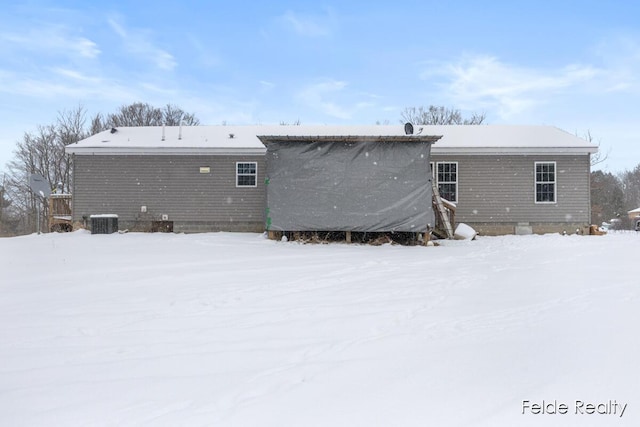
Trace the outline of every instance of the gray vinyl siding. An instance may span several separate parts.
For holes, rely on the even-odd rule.
[[[432,162],[458,162],[458,199],[456,213],[456,222],[476,223],[581,223],[588,224],[590,219],[590,193],[589,186],[590,160],[588,155],[576,156],[570,155],[512,156],[455,156],[433,155]],[[535,162],[556,162],[556,170],[557,202],[552,204],[535,203]]]
[[[161,215],[167,215],[174,224],[174,231],[260,231],[264,229],[266,201],[265,176],[265,155],[224,156],[184,155],[180,156],[150,155],[75,155],[74,160],[73,221],[82,221],[84,216],[95,214],[118,214],[121,228],[128,228],[140,221],[161,220]],[[590,161],[588,155],[493,156],[483,155],[434,155],[430,158],[434,162],[458,162],[458,194],[456,221],[469,224],[493,227],[498,234],[513,233],[513,226],[518,223],[543,224],[559,224],[557,230],[565,229],[569,225],[589,224],[590,218],[590,196],[589,185]],[[535,204],[535,162],[556,162],[557,202],[552,204]],[[257,187],[236,187],[236,162],[257,162]],[[548,232],[555,229],[534,226],[534,231]],[[200,174],[200,167],[210,167],[210,174]],[[147,212],[141,213],[141,206],[146,206]]]
[[[264,218],[266,194],[264,183],[264,156],[257,155],[227,156],[109,155],[75,155],[74,160],[74,207],[73,211],[74,221],[81,221],[84,216],[95,214],[118,214],[120,223],[127,224],[142,220],[160,220],[164,214],[174,223],[176,231],[239,230],[258,229],[264,225]],[[236,187],[236,162],[257,162],[256,187]],[[200,167],[210,167],[210,173],[200,173]],[[146,206],[147,213],[141,212],[141,206]]]

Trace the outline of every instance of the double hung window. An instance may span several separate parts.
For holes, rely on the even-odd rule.
[[[451,202],[456,203],[458,202],[458,162],[436,162],[436,180],[441,197]]]
[[[236,162],[236,187],[257,187],[257,162]]]
[[[556,162],[535,162],[535,203],[556,203]]]

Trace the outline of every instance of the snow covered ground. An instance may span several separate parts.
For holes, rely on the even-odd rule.
[[[339,244],[313,245],[269,241],[257,234],[135,234],[93,235],[79,232],[0,239],[0,426],[166,425],[207,426],[640,426],[640,312],[638,256],[640,233],[613,233],[599,238],[561,235],[486,237],[473,241],[446,241],[439,247],[368,246]],[[543,403],[556,414],[532,413]]]

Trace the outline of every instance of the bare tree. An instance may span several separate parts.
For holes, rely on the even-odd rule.
[[[625,215],[626,212],[640,207],[640,163],[632,170],[623,172],[620,176],[624,193],[625,203]]]
[[[600,224],[605,221],[609,221],[614,218],[619,218],[626,212],[625,207],[625,196],[623,190],[623,183],[619,178],[610,173],[598,170],[591,172],[590,177],[591,207],[591,224]]]
[[[180,108],[170,104],[168,104],[163,108],[154,107],[147,103],[137,103],[121,106],[116,113],[110,114],[105,117],[98,113],[91,121],[91,133],[94,134],[113,127],[144,126],[159,126],[163,125],[172,126],[177,126],[181,124],[187,126],[195,126],[200,124],[199,120],[191,113],[187,113]]]
[[[91,135],[85,126],[86,120],[86,113],[83,107],[79,106],[78,108],[68,111],[64,111],[58,114],[58,119],[55,126],[56,130],[56,147],[59,152],[53,167],[55,172],[54,181],[50,181],[53,185],[61,183],[63,192],[71,193],[72,183],[72,166],[69,156],[65,153],[64,148],[68,145],[79,141],[86,138]]]
[[[473,113],[471,117],[463,118],[460,110],[441,106],[435,106],[431,105],[426,109],[423,107],[406,107],[401,113],[401,123],[409,122],[415,125],[479,125],[484,123],[486,119],[485,113]]]
[[[600,150],[600,144],[601,142],[599,138],[596,142],[595,138],[594,138],[589,129],[581,138],[589,142],[590,143],[594,143],[598,145],[598,150],[595,154],[591,155],[590,162],[592,167],[598,164],[602,163],[607,160],[610,150],[604,153]],[[581,137],[577,133],[576,136]]]
[[[185,126],[196,126],[200,124],[199,118],[198,120],[193,113],[187,113],[183,110],[177,107],[170,104],[168,104],[161,110],[163,117],[163,121],[165,125],[170,126],[177,126],[181,124]]]
[[[19,232],[29,232],[35,229],[36,209],[38,204],[43,203],[43,212],[42,219],[46,217],[48,207],[46,203],[37,196],[33,195],[29,187],[29,179],[32,174],[36,173],[43,176],[53,188],[60,184],[63,192],[71,193],[72,183],[71,157],[65,153],[65,146],[83,139],[89,135],[85,127],[85,110],[81,105],[77,109],[59,112],[56,124],[44,126],[38,126],[35,132],[25,133],[21,141],[17,142],[13,160],[8,165],[8,177],[5,187],[5,191],[12,203],[12,212],[21,219]]]
[[[6,175],[3,175],[3,179],[0,185],[0,236],[14,233],[14,225],[8,208],[10,208],[12,201],[6,197]]]
[[[89,131],[89,135],[94,135],[104,130],[108,129],[105,119],[101,113],[97,113],[91,120]]]
[[[295,126],[299,126],[301,125],[301,121],[299,118],[294,121],[290,123],[288,122],[282,121],[281,120],[279,124],[283,126],[287,126],[291,125]]]
[[[162,125],[162,114],[160,110],[149,105],[150,104],[137,103],[125,106],[121,106],[118,112],[107,116],[107,127],[133,126],[155,126]]]
[[[6,191],[12,201],[13,207],[22,219],[20,226],[22,232],[33,232],[36,228],[36,211],[38,204],[44,203],[30,191],[29,184],[30,175],[36,173],[42,175],[49,183],[54,182],[58,174],[55,170],[55,164],[66,161],[59,157],[66,157],[63,145],[61,150],[57,143],[55,125],[38,126],[37,131],[33,133],[25,133],[22,140],[18,142],[14,155],[14,160],[9,163],[8,178]],[[44,210],[46,216],[46,206]]]

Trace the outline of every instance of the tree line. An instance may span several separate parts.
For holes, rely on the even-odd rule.
[[[609,172],[604,172],[599,170],[591,172],[591,223],[600,225],[604,222],[609,223],[614,219],[613,228],[622,229],[632,229],[634,226],[632,219],[629,218],[627,213],[640,207],[640,163],[634,169],[625,171],[616,175]]]

